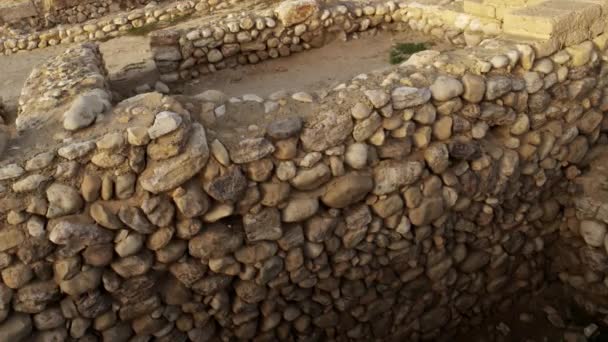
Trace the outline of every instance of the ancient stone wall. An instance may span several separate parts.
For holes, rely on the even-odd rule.
[[[241,64],[256,63],[271,58],[284,57],[294,53],[321,46],[338,34],[350,36],[369,31],[382,30],[414,30],[428,33],[429,37],[448,41],[456,45],[478,46],[482,39],[498,35],[501,31],[500,23],[492,20],[476,18],[438,6],[425,6],[415,3],[403,2],[397,3],[392,1],[376,4],[368,4],[356,2],[321,7],[316,1],[287,1],[274,8],[271,14],[267,11],[230,18],[225,18],[188,30],[174,30],[170,29],[153,33],[151,45],[157,67],[165,81],[170,82],[200,76],[216,70]]]
[[[74,105],[90,94],[71,97],[71,119],[93,116],[94,120],[70,121],[58,116],[44,125],[63,124],[66,131],[38,153],[13,154],[0,165],[0,278],[0,340],[67,339],[117,341],[154,336],[160,341],[208,341],[215,337],[264,340],[299,338],[310,340],[336,339],[433,340],[470,327],[497,308],[507,307],[514,296],[537,289],[556,274],[551,272],[552,248],[568,235],[574,243],[583,239],[604,256],[599,236],[590,236],[584,225],[563,235],[572,209],[569,182],[595,157],[595,147],[606,140],[606,64],[600,57],[605,52],[607,36],[601,37],[538,59],[530,46],[490,40],[477,49],[418,53],[400,67],[355,78],[322,95],[275,93],[265,99],[252,94],[230,99],[218,91],[208,91],[195,98],[143,94],[90,114]],[[243,112],[254,118],[255,126],[222,127]],[[80,58],[68,52],[63,59]],[[108,100],[99,95],[97,104]]]
[[[144,8],[140,8],[124,12],[113,13],[98,19],[89,20],[81,24],[61,26],[38,32],[13,34],[0,38],[0,52],[6,55],[16,53],[20,51],[30,50],[63,44],[70,44],[91,41],[103,41],[138,30],[150,29],[160,25],[167,25],[180,20],[195,13],[207,13],[226,6],[226,2],[215,0],[203,0],[196,3],[191,1],[179,1],[149,5]]]
[[[606,189],[607,174],[605,168],[608,154],[606,148],[606,136],[602,135],[598,139],[599,145],[588,152],[587,162],[584,169],[571,168],[567,174],[568,178],[572,180],[569,193],[572,199],[570,204],[564,211],[564,219],[560,227],[560,238],[549,252],[551,256],[551,272],[564,284],[569,288],[569,292],[580,306],[595,314],[600,314],[608,308],[608,270],[606,266],[608,261],[608,241],[606,237],[608,218],[606,214],[608,199]],[[602,123],[602,127],[607,127],[605,118]]]
[[[89,0],[85,1],[79,0],[77,1],[26,1],[22,4],[17,5],[7,5],[0,10],[0,22],[7,24],[13,29],[29,31],[37,31],[54,27],[58,25],[66,25],[82,23],[92,19],[97,19],[112,13],[142,7],[152,2],[157,3],[162,2],[167,0]]]

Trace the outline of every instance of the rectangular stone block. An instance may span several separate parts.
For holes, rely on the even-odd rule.
[[[465,12],[476,16],[492,18],[496,18],[496,11],[495,7],[488,5],[484,4],[483,0],[465,0],[463,4],[463,8]]]
[[[507,1],[503,0],[484,0],[484,4],[495,7],[496,18],[503,19],[506,14],[511,12],[516,9],[524,7],[528,7],[547,0],[511,0]]]
[[[602,9],[600,5],[596,3],[585,1],[559,0],[550,0],[543,3],[521,9],[515,10],[505,15],[503,28],[505,33],[525,36],[542,39],[556,38],[562,43],[567,45],[574,44],[586,39],[590,39],[590,29],[593,23],[602,17]]]

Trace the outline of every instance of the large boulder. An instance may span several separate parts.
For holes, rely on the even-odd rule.
[[[343,113],[337,113],[333,111],[326,111],[320,113],[307,121],[300,137],[303,146],[306,151],[317,151],[321,152],[338,145],[342,144],[352,132],[353,128],[353,122],[350,115]]]
[[[78,96],[71,105],[69,109],[64,114],[63,127],[67,130],[74,131],[88,126],[92,124],[100,114],[111,108],[110,97],[109,93],[102,89],[95,89]]]
[[[275,14],[285,27],[289,27],[302,22],[309,18],[311,15],[319,10],[319,7],[316,1],[312,0],[288,0],[281,3],[275,10]]]
[[[163,160],[149,162],[146,168],[140,176],[140,185],[147,191],[154,193],[158,193],[175,188],[188,180],[201,170],[206,163],[209,157],[209,151],[205,131],[202,125],[197,123],[193,124],[191,134],[183,152],[175,157]]]

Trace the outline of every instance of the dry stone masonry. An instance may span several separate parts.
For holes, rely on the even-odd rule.
[[[149,3],[163,2],[163,0],[77,0],[48,0],[44,1],[38,0],[33,1],[29,0],[17,0],[15,1],[8,1],[4,4],[0,5],[0,22],[8,26],[13,29],[31,31],[46,29],[63,24],[73,24],[82,23],[90,19],[94,19],[102,17],[111,13],[118,12],[125,9],[131,9],[144,6]]]
[[[324,45],[336,35],[351,36],[367,32],[373,33],[378,30],[393,30],[400,31],[409,30],[422,31],[437,39],[445,40],[456,45],[465,45],[476,46],[485,38],[497,36],[501,31],[500,23],[472,16],[439,6],[405,2],[385,2],[366,4],[357,2],[334,5],[330,4],[322,5],[312,0],[292,0],[283,2],[270,11],[262,11],[258,13],[248,13],[235,18],[223,18],[196,28],[179,30],[171,29],[154,32],[151,38],[151,46],[156,64],[163,80],[169,82],[198,77],[220,69],[235,67],[240,64],[255,64],[265,60],[288,56],[294,53]]]
[[[588,194],[597,186],[601,163],[584,172],[606,144],[606,37],[602,36],[540,58],[531,46],[490,39],[475,49],[418,53],[399,67],[358,77],[323,94],[277,92],[266,99],[252,94],[233,99],[214,89],[193,97],[147,93],[112,104],[102,60],[94,44],[77,47],[35,69],[22,94],[17,121],[23,134],[50,126],[64,133],[35,154],[11,155],[0,163],[0,340],[167,341],[250,340],[437,340],[467,328],[498,308],[509,306],[514,297],[540,288],[546,282],[558,280],[572,287],[589,309],[606,308],[606,223],[603,198]],[[173,46],[217,39],[201,30],[196,40],[166,32],[153,38],[166,56],[183,54]],[[242,108],[266,118],[256,125],[227,131],[217,123]],[[324,13],[307,1],[296,1],[299,10],[288,15],[278,9],[280,20],[298,25]],[[225,44],[214,50],[224,57]]]
[[[22,90],[14,133],[0,125],[0,341],[265,341],[384,340],[391,341],[446,340],[479,324],[486,317],[511,305],[515,299],[557,281],[571,290],[572,297],[591,313],[602,314],[608,309],[608,197],[605,184],[608,150],[606,33],[561,49],[540,42],[530,45],[507,38],[483,39],[499,33],[494,23],[429,10],[440,8],[392,3],[325,6],[310,0],[283,1],[269,13],[253,13],[186,30],[163,30],[151,36],[155,60],[165,82],[187,79],[225,68],[287,55],[325,43],[325,35],[407,26],[470,47],[443,52],[423,50],[395,68],[360,75],[334,88],[313,93],[278,91],[266,97],[250,94],[232,97],[213,89],[192,97],[149,92],[121,100],[111,89],[102,56],[94,43],[79,44],[34,69]],[[9,137],[25,141],[18,151],[3,151]],[[226,124],[238,120],[248,123],[237,127]]]

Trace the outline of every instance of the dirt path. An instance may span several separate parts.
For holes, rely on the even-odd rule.
[[[295,54],[289,57],[265,61],[255,65],[240,66],[234,69],[227,69],[203,76],[184,85],[182,91],[188,95],[197,94],[209,89],[215,89],[220,90],[231,96],[237,96],[249,93],[254,93],[261,96],[266,96],[278,90],[299,91],[313,91],[335,86],[360,74],[379,69],[390,67],[388,60],[390,47],[396,43],[410,43],[428,42],[429,37],[419,33],[409,32],[393,33],[380,31],[374,36],[367,36],[356,40],[342,41],[337,40],[319,48]],[[447,48],[447,44],[443,43],[429,44],[429,48],[441,50]]]

